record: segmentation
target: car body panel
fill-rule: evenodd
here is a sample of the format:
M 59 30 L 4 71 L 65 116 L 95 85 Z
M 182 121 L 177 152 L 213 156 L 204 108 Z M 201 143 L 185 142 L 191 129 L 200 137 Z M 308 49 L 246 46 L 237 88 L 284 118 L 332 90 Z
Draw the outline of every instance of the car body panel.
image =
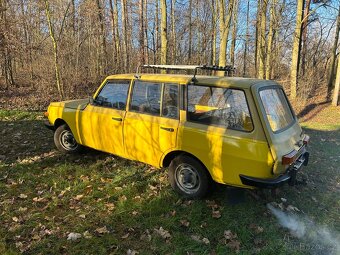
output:
M 241 183 L 240 175 L 249 176 L 256 178 L 268 179 L 276 177 L 285 172 L 288 166 L 282 165 L 282 156 L 294 150 L 301 148 L 301 140 L 304 136 L 294 113 L 294 123 L 288 128 L 278 133 L 272 133 L 268 119 L 263 114 L 264 110 L 259 95 L 259 90 L 269 86 L 281 86 L 274 82 L 255 79 L 202 76 L 196 76 L 195 85 L 204 85 L 227 88 L 234 88 L 244 90 L 251 117 L 252 131 L 248 132 L 230 129 L 221 126 L 209 125 L 187 121 L 186 102 L 181 108 L 179 119 L 173 119 L 130 111 L 129 107 L 132 91 L 131 85 L 129 91 L 126 111 L 92 105 L 89 99 L 75 100 L 51 103 L 48 109 L 50 123 L 55 124 L 57 120 L 63 120 L 70 128 L 78 143 L 92 148 L 149 164 L 159 168 L 163 167 L 163 160 L 171 152 L 185 152 L 191 154 L 203 163 L 213 179 L 217 182 L 240 187 L 252 188 Z M 94 100 L 108 80 L 130 80 L 132 85 L 136 79 L 144 81 L 167 83 L 176 83 L 182 86 L 193 83 L 191 75 L 147 74 L 142 74 L 137 77 L 134 73 L 108 76 L 99 87 L 93 96 Z M 197 111 L 210 111 L 211 107 L 197 105 Z

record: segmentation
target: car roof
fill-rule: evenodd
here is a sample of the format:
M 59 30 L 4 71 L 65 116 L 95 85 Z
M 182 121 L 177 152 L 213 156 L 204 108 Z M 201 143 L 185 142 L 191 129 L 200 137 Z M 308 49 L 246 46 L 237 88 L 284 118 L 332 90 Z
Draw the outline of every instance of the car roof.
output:
M 272 81 L 251 78 L 235 77 L 228 77 L 210 76 L 196 75 L 196 79 L 195 84 L 212 86 L 227 87 L 250 88 L 251 86 L 256 84 L 265 86 L 270 85 L 277 84 Z M 121 74 L 111 75 L 106 78 L 107 80 L 116 79 L 123 79 L 121 80 L 130 79 L 138 79 L 144 81 L 163 82 L 172 83 L 187 84 L 192 81 L 194 75 L 169 74 L 146 74 L 142 73 L 138 74 L 138 78 L 136 78 L 136 74 Z

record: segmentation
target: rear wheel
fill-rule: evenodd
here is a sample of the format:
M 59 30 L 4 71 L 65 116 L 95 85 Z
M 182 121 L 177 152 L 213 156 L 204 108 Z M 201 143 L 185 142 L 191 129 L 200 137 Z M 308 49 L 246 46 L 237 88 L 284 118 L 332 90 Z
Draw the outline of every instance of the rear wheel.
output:
M 76 142 L 76 141 L 69 127 L 65 124 L 60 126 L 56 129 L 56 130 L 54 134 L 54 142 L 58 150 L 64 153 L 70 154 L 79 152 L 82 148 L 82 146 Z
M 169 168 L 169 177 L 170 183 L 173 189 L 180 194 L 188 198 L 200 198 L 204 197 L 207 193 L 210 185 L 211 179 L 209 174 L 202 164 L 197 160 L 189 156 L 185 155 L 180 155 L 171 161 Z

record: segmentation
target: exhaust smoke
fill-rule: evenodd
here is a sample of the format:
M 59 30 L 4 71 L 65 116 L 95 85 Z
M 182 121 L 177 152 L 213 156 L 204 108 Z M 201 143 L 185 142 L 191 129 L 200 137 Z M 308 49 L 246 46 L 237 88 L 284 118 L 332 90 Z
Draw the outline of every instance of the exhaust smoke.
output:
M 270 204 L 267 204 L 267 207 L 276 218 L 281 226 L 289 230 L 292 235 L 306 242 L 305 246 L 300 244 L 298 248 L 308 250 L 312 254 L 331 254 L 340 255 L 340 237 L 338 233 L 331 231 L 328 227 L 324 226 L 319 226 L 309 219 L 305 217 L 300 216 L 296 214 L 287 213 L 277 208 Z

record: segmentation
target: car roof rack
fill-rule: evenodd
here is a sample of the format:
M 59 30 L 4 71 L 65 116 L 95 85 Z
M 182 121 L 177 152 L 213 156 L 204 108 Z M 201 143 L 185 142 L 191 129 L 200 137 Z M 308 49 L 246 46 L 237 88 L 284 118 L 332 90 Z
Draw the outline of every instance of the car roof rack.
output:
M 216 71 L 221 71 L 225 72 L 225 76 L 232 76 L 235 71 L 235 68 L 231 65 L 229 65 L 222 67 L 223 66 L 209 65 L 162 65 L 140 65 L 142 66 L 138 66 L 136 74 L 137 79 L 139 76 L 139 69 L 144 69 L 165 70 L 179 70 L 190 71 L 194 71 L 194 75 L 192 79 L 193 82 L 197 81 L 196 80 L 197 71 L 199 70 Z

